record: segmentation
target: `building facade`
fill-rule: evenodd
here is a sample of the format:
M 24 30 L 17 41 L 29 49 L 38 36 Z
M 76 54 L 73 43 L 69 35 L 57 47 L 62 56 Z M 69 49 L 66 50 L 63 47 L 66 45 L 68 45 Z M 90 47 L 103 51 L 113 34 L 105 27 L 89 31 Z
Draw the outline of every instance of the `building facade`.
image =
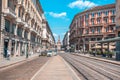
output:
M 94 7 L 90 9 L 84 11 L 80 13 L 76 14 L 70 26 L 70 45 L 74 47 L 75 50 L 79 50 L 84 52 L 86 51 L 90 51 L 96 49 L 100 49 L 100 44 L 96 44 L 95 42 L 97 41 L 115 37 L 115 10 L 116 12 L 115 8 L 115 4 L 111 4 L 107 5 Z M 109 45 L 111 50 L 114 50 L 115 48 L 115 43 L 112 43 Z M 106 44 L 104 44 L 104 48 L 106 49 Z
M 70 50 L 69 41 L 69 36 L 70 34 L 68 30 L 64 36 L 63 41 L 63 46 L 65 50 L 65 51 L 69 51 Z
M 45 50 L 50 50 L 55 48 L 55 39 L 49 25 L 47 21 L 44 19 L 43 21 L 43 25 L 42 38 L 42 49 Z
M 116 0 L 116 36 L 119 37 L 120 37 L 120 0 Z M 116 42 L 116 60 L 119 60 L 120 62 L 120 40 Z
M 60 36 L 58 36 L 58 40 L 56 45 L 57 51 L 61 51 L 61 45 L 62 45 L 60 40 Z
M 22 56 L 26 55 L 27 56 L 29 54 L 33 54 L 37 52 L 41 49 L 42 45 L 42 38 L 43 24 L 42 24 L 44 16 L 44 12 L 43 11 L 40 3 L 39 0 L 0 0 L 2 5 L 2 7 L 1 12 L 2 12 L 0 17 L 1 21 L 0 28 L 1 28 L 0 35 L 0 50 L 1 56 L 6 57 L 7 57 L 7 51 L 8 49 L 11 53 L 11 56 Z

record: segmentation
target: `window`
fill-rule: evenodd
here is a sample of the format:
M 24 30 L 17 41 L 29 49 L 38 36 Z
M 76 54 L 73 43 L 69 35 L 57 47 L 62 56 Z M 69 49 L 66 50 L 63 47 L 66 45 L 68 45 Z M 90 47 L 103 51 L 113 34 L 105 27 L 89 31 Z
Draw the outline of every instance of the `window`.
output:
M 20 15 L 21 13 L 21 9 L 19 7 L 18 13 L 18 17 L 22 16 Z
M 91 16 L 94 17 L 94 13 L 92 13 Z
M 106 30 L 107 33 L 109 31 L 109 27 L 107 27 Z
M 85 21 L 86 26 L 88 26 L 88 21 Z
M 114 17 L 110 18 L 112 19 L 112 23 L 115 23 L 115 18 Z
M 108 23 L 108 18 L 105 18 L 104 21 L 106 23 Z
M 89 30 L 86 30 L 86 34 L 89 34 Z
M 95 31 L 94 28 L 91 28 L 91 32 L 94 34 Z
M 87 38 L 85 38 L 85 41 L 89 41 L 89 39 Z
M 108 16 L 108 11 L 105 11 L 105 16 Z
M 15 31 L 16 24 L 12 24 L 12 29 L 11 33 L 14 34 L 14 29 Z
M 22 37 L 22 29 L 18 27 L 17 31 L 17 35 L 21 37 Z
M 102 40 L 102 38 L 97 38 L 97 41 Z
M 110 27 L 110 29 L 113 33 L 114 32 L 114 28 L 112 27 Z
M 101 16 L 101 12 L 98 12 L 97 15 L 99 18 Z
M 29 32 L 25 31 L 24 36 L 25 39 L 27 39 L 28 33 Z
M 94 24 L 94 19 L 91 19 L 91 22 L 93 26 Z
M 31 41 L 34 42 L 35 42 L 35 37 L 32 33 L 31 35 Z
M 8 7 L 15 11 L 15 6 L 13 0 L 8 0 Z
M 85 18 L 89 18 L 89 14 L 87 14 L 86 13 Z
M 101 28 L 99 26 L 97 29 L 98 34 L 99 33 L 101 33 Z
M 112 15 L 115 15 L 115 10 L 110 11 L 112 12 Z
M 6 32 L 10 32 L 10 21 L 6 19 L 5 20 L 5 30 Z
M 101 22 L 100 19 L 97 19 L 97 23 L 99 24 Z
M 96 38 L 91 38 L 91 41 L 96 41 Z

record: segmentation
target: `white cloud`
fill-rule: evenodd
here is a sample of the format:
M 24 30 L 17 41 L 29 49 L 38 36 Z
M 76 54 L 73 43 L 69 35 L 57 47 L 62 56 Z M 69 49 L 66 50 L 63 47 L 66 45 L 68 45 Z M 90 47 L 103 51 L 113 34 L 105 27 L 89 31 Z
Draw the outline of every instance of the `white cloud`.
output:
M 58 13 L 50 12 L 49 11 L 49 15 L 53 16 L 51 17 L 59 18 L 66 17 L 67 13 L 65 12 Z
M 87 0 L 77 0 L 73 2 L 68 5 L 68 7 L 73 8 L 80 8 L 81 9 L 93 7 L 98 5 L 94 3 Z
M 54 33 L 53 32 L 54 37 L 58 37 L 58 34 Z

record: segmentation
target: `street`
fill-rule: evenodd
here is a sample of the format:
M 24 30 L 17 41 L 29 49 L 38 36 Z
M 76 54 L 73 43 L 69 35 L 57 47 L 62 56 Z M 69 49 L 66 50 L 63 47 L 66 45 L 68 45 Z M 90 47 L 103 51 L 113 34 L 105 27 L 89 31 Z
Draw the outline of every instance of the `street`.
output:
M 27 61 L 22 64 L 12 67 L 2 71 L 0 71 L 0 80 L 30 80 L 31 77 L 44 65 L 47 60 L 49 60 L 49 58 L 48 57 L 44 57 L 40 56 L 42 57 L 37 57 L 37 58 L 30 61 Z
M 82 80 L 120 80 L 120 75 L 119 77 L 120 73 L 120 66 L 118 65 L 113 64 L 106 62 L 101 61 L 88 58 L 83 57 L 70 54 L 60 54 L 74 69 Z

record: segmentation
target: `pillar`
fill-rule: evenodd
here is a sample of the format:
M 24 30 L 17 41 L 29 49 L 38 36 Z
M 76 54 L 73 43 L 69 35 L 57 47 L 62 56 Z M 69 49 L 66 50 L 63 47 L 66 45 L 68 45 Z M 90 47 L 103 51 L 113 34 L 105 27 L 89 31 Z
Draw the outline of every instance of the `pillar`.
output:
M 110 51 L 109 46 L 109 41 L 107 44 L 107 48 L 108 52 Z
M 101 52 L 103 55 L 103 43 L 101 43 Z
M 0 58 L 2 59 L 3 58 L 4 50 L 4 37 L 5 37 L 3 29 L 4 31 L 5 27 L 5 21 L 4 14 L 2 14 L 0 16 L 1 16 L 1 20 L 0 24 L 1 22 L 0 28 L 1 26 L 0 39 Z
M 17 50 L 16 51 L 17 47 L 17 41 L 15 41 L 14 53 L 14 58 L 16 56 Z

